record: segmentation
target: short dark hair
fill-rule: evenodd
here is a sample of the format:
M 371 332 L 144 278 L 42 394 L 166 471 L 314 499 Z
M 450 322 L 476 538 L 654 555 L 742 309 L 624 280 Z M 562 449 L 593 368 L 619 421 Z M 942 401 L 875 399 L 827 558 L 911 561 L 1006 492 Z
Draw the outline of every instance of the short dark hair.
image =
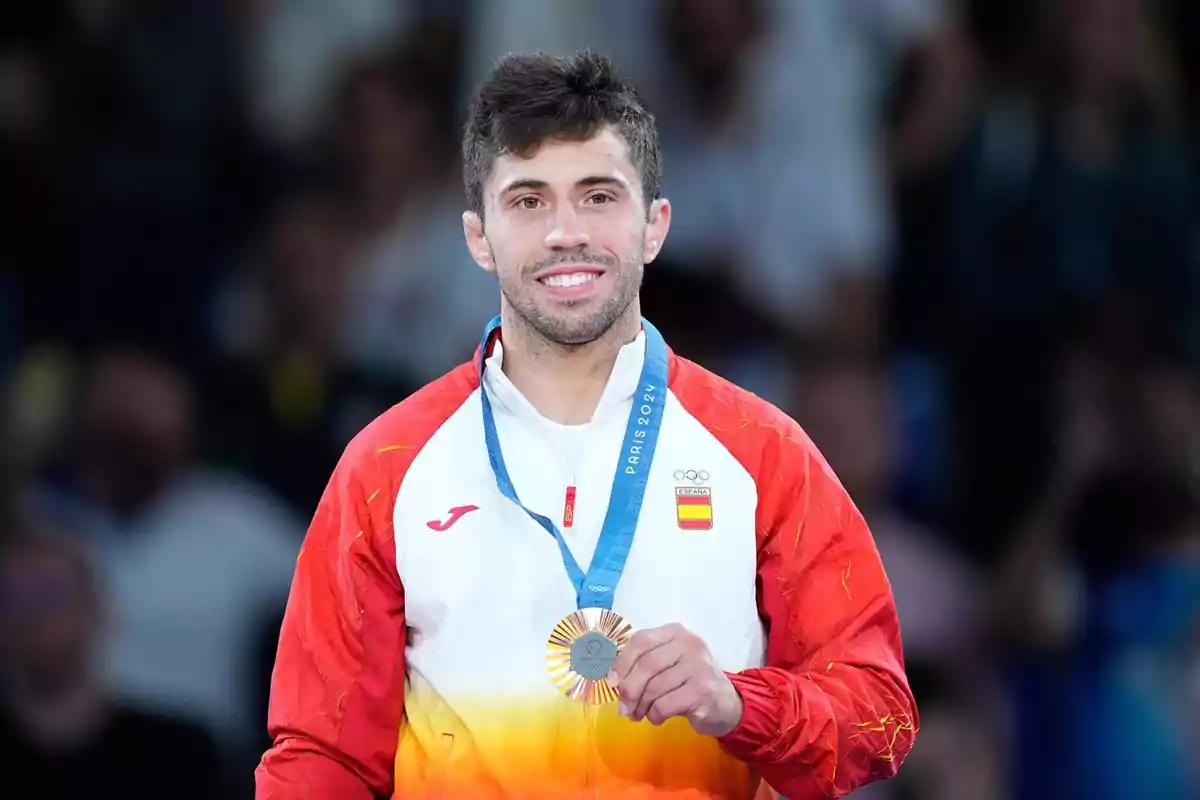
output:
M 478 88 L 470 104 L 463 139 L 463 179 L 469 209 L 483 214 L 483 186 L 497 156 L 510 153 L 528 157 L 547 141 L 584 141 L 606 126 L 613 126 L 627 143 L 631 162 L 639 170 L 646 206 L 659 196 L 662 173 L 662 157 L 656 123 L 633 84 L 617 73 L 610 59 L 584 50 L 566 58 L 540 54 L 513 54 L 501 59 Z

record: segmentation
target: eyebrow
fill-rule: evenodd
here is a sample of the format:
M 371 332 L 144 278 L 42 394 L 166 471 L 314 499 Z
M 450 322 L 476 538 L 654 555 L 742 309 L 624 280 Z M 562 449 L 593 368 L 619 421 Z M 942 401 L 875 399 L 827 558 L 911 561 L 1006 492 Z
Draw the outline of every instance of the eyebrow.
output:
M 575 182 L 575 187 L 588 188 L 598 186 L 607 186 L 628 189 L 628 183 L 616 177 L 595 175 L 582 178 Z M 538 179 L 525 178 L 515 180 L 504 187 L 500 194 L 507 194 L 517 190 L 540 190 L 548 188 L 549 184 L 545 181 Z

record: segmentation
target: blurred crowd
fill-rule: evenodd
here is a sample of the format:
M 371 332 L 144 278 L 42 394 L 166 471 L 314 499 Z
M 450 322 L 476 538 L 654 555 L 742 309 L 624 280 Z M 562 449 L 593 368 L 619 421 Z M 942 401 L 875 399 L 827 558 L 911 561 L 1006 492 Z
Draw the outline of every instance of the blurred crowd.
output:
M 923 733 L 900 779 L 855 795 L 880 800 L 1200 798 L 1200 733 L 1200 483 L 1200 238 L 1200 4 L 1180 0 L 466 0 L 8 0 L 0 13 L 0 767 L 3 797 L 248 798 L 265 738 L 267 685 L 295 556 L 320 493 L 344 445 L 368 420 L 469 356 L 498 299 L 494 281 L 471 262 L 462 240 L 458 142 L 467 93 L 497 56 L 513 50 L 609 52 L 643 88 L 661 127 L 674 225 L 662 257 L 647 272 L 643 308 L 677 350 L 779 404 L 807 428 L 870 521 L 896 596 Z

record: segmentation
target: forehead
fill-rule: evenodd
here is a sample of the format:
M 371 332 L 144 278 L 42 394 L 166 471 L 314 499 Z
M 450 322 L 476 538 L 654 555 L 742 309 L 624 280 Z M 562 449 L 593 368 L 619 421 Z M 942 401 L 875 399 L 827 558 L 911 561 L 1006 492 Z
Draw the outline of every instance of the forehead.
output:
M 491 193 L 498 194 L 517 181 L 542 181 L 552 189 L 570 187 L 583 178 L 611 177 L 640 192 L 641 187 L 638 172 L 630 160 L 628 145 L 620 135 L 610 128 L 605 128 L 589 139 L 580 141 L 551 141 L 543 144 L 526 158 L 511 153 L 497 157 L 487 183 Z

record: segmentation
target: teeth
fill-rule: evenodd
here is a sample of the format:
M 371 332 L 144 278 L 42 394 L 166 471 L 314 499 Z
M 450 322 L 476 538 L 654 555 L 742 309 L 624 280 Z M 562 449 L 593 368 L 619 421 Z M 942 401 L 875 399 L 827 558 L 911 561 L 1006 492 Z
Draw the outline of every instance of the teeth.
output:
M 597 277 L 596 273 L 586 272 L 575 273 L 554 275 L 543 279 L 543 283 L 552 287 L 569 287 L 582 285 L 594 281 Z

